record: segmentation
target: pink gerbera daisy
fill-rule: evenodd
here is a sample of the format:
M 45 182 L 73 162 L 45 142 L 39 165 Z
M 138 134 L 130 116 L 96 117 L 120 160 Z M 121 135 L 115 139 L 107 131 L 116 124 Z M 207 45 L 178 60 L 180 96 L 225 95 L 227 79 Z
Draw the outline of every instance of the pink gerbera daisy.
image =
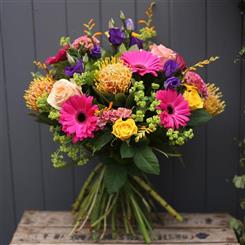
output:
M 150 73 L 155 76 L 157 76 L 157 71 L 161 70 L 162 68 L 160 64 L 160 58 L 150 52 L 143 50 L 138 50 L 140 51 L 134 50 L 130 51 L 124 52 L 121 58 L 133 71 L 143 76 L 148 73 Z
M 190 113 L 190 109 L 187 101 L 183 98 L 182 94 L 178 94 L 175 90 L 159 90 L 156 94 L 156 98 L 160 101 L 160 105 L 156 108 L 162 111 L 160 115 L 161 124 L 166 128 L 178 129 L 181 126 L 186 126 L 189 119 Z
M 93 99 L 92 95 L 88 97 L 84 95 L 76 95 L 70 97 L 62 106 L 60 113 L 60 118 L 59 122 L 60 122 L 62 126 L 62 130 L 68 135 L 73 135 L 73 142 L 81 141 L 87 138 L 94 138 L 94 132 L 99 128 L 97 127 L 98 117 L 94 115 L 97 109 L 98 111 L 98 106 L 92 104 Z

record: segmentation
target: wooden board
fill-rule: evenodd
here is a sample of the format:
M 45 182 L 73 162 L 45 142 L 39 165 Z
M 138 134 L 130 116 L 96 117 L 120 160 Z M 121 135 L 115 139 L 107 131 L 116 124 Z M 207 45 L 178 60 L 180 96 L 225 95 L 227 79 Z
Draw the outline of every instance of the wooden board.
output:
M 238 244 L 234 233 L 228 226 L 228 222 L 231 217 L 227 214 L 182 214 L 185 221 L 181 223 L 177 222 L 167 214 L 161 214 L 165 224 L 157 225 L 152 235 L 152 244 L 203 244 L 220 244 L 227 245 Z M 12 240 L 11 244 L 82 244 L 90 245 L 95 243 L 91 239 L 89 229 L 85 229 L 80 233 L 72 237 L 69 236 L 73 221 L 72 213 L 59 211 L 26 211 L 23 216 Z M 143 244 L 140 236 L 135 239 L 123 235 L 119 235 L 116 241 L 113 241 L 110 234 L 107 234 L 104 240 L 99 243 L 102 244 Z

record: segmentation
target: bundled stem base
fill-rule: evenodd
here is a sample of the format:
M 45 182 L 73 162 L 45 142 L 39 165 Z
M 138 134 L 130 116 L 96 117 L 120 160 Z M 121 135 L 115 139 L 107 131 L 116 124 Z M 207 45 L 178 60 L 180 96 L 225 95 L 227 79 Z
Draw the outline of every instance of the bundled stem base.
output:
M 145 179 L 139 176 L 129 176 L 127 181 L 120 191 L 115 193 L 108 193 L 105 187 L 104 178 L 105 167 L 103 164 L 99 164 L 91 173 L 85 182 L 81 190 L 77 199 L 73 205 L 73 210 L 75 217 L 75 223 L 71 235 L 78 233 L 87 225 L 90 227 L 93 240 L 98 240 L 103 239 L 108 229 L 111 234 L 113 239 L 116 239 L 118 235 L 124 233 L 133 237 L 140 233 L 146 243 L 151 243 L 151 232 L 153 228 L 152 221 L 154 206 L 153 201 L 157 202 L 179 221 L 182 221 L 182 217 L 155 191 Z

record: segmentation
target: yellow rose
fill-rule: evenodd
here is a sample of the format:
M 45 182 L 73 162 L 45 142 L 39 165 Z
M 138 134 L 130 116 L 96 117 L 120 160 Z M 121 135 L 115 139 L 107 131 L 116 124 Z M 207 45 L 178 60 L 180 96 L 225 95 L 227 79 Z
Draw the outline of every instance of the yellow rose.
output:
M 81 94 L 81 90 L 80 89 L 76 84 L 65 79 L 61 79 L 57 81 L 56 81 L 53 86 L 51 91 L 47 99 L 47 102 L 53 107 L 57 109 L 61 109 L 60 108 L 65 101 L 70 97 L 75 95 L 79 95 Z
M 204 104 L 204 102 L 202 98 L 200 96 L 197 90 L 194 86 L 189 85 L 185 85 L 186 89 L 183 95 L 184 99 L 188 102 L 190 109 L 193 110 L 203 108 Z
M 138 130 L 134 120 L 130 118 L 124 121 L 120 118 L 114 123 L 113 128 L 112 134 L 113 134 L 118 138 L 119 138 L 123 141 L 124 141 L 128 139 L 133 135 L 137 134 L 137 132 Z

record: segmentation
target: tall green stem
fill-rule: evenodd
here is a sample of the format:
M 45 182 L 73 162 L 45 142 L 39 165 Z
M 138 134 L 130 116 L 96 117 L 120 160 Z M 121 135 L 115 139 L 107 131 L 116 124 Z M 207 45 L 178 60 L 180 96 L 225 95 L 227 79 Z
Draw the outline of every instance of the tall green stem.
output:
M 139 185 L 140 186 L 146 191 L 162 206 L 173 216 L 179 221 L 183 222 L 183 217 L 173 208 L 169 205 L 165 199 L 164 199 L 148 185 L 139 177 L 137 176 L 133 176 L 133 178 Z
M 95 168 L 90 174 L 89 176 L 84 183 L 82 188 L 78 196 L 78 197 L 73 205 L 73 211 L 77 211 L 80 205 L 81 201 L 84 196 L 86 190 L 89 186 L 94 177 L 101 168 L 104 165 L 101 163 L 99 164 L 98 164 Z

